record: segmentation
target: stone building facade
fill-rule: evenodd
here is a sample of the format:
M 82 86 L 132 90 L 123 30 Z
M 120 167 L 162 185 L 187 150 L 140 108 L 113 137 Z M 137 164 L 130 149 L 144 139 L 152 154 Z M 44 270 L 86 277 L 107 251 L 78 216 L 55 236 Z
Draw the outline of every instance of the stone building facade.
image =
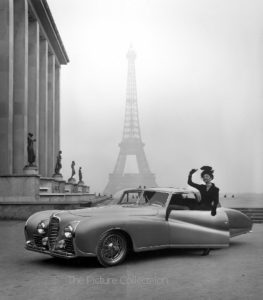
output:
M 68 209 L 90 206 L 94 200 L 101 200 L 89 193 L 89 187 L 85 185 L 83 181 L 75 182 L 66 182 L 60 172 L 54 174 L 58 154 L 60 150 L 60 73 L 61 65 L 66 65 L 69 60 L 53 18 L 46 0 L 0 0 L 0 219 L 26 219 L 33 213 L 41 210 Z M 29 133 L 33 133 L 34 147 L 28 147 L 28 139 Z M 29 139 L 31 146 L 33 140 Z
M 36 140 L 35 146 L 36 160 L 39 175 L 50 178 L 54 172 L 57 154 L 60 149 L 60 73 L 61 65 L 67 64 L 69 60 L 46 0 L 0 0 L 0 7 L 0 133 L 0 175 L 23 175 L 23 169 L 27 163 L 27 136 L 30 131 Z

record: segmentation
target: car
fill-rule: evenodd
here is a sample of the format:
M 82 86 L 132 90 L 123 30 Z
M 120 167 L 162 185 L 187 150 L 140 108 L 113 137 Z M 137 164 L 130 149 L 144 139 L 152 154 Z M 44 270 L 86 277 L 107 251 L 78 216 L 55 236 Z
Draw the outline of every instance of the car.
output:
M 230 238 L 250 232 L 252 228 L 252 222 L 247 216 L 239 211 L 230 208 L 218 207 L 216 215 L 212 217 L 211 212 L 199 209 L 200 195 L 196 190 L 184 188 L 139 188 L 137 189 L 126 189 L 117 193 L 109 203 L 101 206 L 70 210 L 66 211 L 60 210 L 51 210 L 34 213 L 26 222 L 25 227 L 25 249 L 68 259 L 78 257 L 96 257 L 103 267 L 114 266 L 124 261 L 129 250 L 137 252 L 168 248 L 188 248 L 201 249 L 203 255 L 209 254 L 210 249 L 228 247 Z

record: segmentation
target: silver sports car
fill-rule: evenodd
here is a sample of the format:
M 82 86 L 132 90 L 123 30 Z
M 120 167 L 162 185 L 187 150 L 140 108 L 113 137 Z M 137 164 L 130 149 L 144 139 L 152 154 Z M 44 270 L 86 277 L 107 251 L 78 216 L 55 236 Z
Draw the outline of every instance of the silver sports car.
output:
M 252 228 L 252 222 L 247 216 L 234 209 L 219 207 L 215 216 L 211 216 L 211 212 L 199 209 L 200 196 L 198 192 L 190 189 L 166 188 L 150 188 L 148 189 L 128 189 L 118 192 L 109 203 L 102 206 L 65 211 L 52 210 L 35 213 L 26 221 L 25 227 L 26 249 L 64 258 L 95 256 L 103 266 L 113 266 L 122 262 L 125 258 L 129 250 L 137 252 L 157 249 L 172 248 L 201 248 L 205 256 L 211 248 L 229 247 L 229 239 L 235 236 L 249 232 Z

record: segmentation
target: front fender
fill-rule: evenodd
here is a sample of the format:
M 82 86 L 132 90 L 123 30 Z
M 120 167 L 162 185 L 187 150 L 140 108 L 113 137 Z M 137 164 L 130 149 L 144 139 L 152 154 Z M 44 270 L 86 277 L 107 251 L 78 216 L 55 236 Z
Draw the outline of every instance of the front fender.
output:
M 52 214 L 60 211 L 58 210 L 47 210 L 45 211 L 37 212 L 30 216 L 27 220 L 25 224 L 25 232 L 26 240 L 34 238 L 33 237 L 33 235 L 36 230 L 38 223 L 42 221 L 43 220 L 49 219 Z
M 122 217 L 118 216 L 118 218 L 114 217 L 100 218 L 92 217 L 87 220 L 82 220 L 77 226 L 75 234 L 75 245 L 79 251 L 79 255 L 85 255 L 85 253 L 91 253 L 96 254 L 96 250 L 100 236 L 107 231 L 116 229 L 125 232 L 130 237 L 134 251 L 138 251 L 145 248 L 155 246 L 163 246 L 169 244 L 169 233 L 168 222 L 164 221 L 164 217 L 158 218 L 154 216 L 134 216 L 131 218 L 127 218 L 127 216 Z
M 76 229 L 75 236 L 75 245 L 80 253 L 87 254 L 96 254 L 96 250 L 98 242 L 100 237 L 103 233 L 112 229 L 120 229 L 126 232 L 125 225 L 125 219 L 109 219 L 109 218 L 101 220 L 102 219 L 89 218 L 89 220 L 82 220 L 78 225 Z

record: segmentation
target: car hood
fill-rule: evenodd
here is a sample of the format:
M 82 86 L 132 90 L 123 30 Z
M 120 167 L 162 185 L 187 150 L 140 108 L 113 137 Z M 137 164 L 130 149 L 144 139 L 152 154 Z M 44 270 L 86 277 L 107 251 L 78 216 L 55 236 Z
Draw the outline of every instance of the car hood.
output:
M 110 206 L 105 206 L 95 207 L 80 209 L 72 210 L 68 211 L 70 214 L 81 217 L 91 217 L 95 216 L 114 215 L 127 215 L 150 216 L 157 215 L 158 213 L 159 208 L 158 207 L 150 206 L 145 206 L 125 205 L 108 205 Z

